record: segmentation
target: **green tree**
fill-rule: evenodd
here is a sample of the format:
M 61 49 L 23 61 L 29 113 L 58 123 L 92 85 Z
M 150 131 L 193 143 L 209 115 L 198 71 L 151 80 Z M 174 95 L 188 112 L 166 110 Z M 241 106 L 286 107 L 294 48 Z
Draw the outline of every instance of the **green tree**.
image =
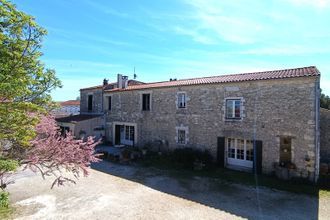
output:
M 29 141 L 35 136 L 34 127 L 38 121 L 37 117 L 31 115 L 38 115 L 30 113 L 37 112 L 41 112 L 52 106 L 50 91 L 53 89 L 61 86 L 59 79 L 55 75 L 55 71 L 50 69 L 46 69 L 44 64 L 39 60 L 42 55 L 40 51 L 43 37 L 46 33 L 46 30 L 36 24 L 34 18 L 16 9 L 15 5 L 5 0 L 0 0 L 0 146 L 9 141 L 15 147 L 29 146 Z
M 324 94 L 324 92 L 323 94 L 321 89 L 320 103 L 320 107 L 323 108 L 330 109 L 330 98 L 329 96 Z

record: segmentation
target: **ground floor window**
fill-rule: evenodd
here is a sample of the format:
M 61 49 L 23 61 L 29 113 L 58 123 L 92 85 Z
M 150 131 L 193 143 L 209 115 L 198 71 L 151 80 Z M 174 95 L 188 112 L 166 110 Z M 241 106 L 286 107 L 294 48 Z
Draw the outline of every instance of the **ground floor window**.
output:
M 186 131 L 183 129 L 178 129 L 178 135 L 177 133 L 178 137 L 178 144 L 186 144 Z
M 136 139 L 135 134 L 136 136 L 136 129 L 135 125 L 117 124 L 115 124 L 114 131 L 114 141 L 115 145 L 126 145 L 133 146 L 137 143 L 135 143 Z
M 227 159 L 227 163 L 230 165 L 235 165 L 247 167 L 251 167 L 252 169 L 253 163 L 253 141 L 244 139 L 234 138 L 226 138 Z
M 125 140 L 134 141 L 134 126 L 125 126 Z

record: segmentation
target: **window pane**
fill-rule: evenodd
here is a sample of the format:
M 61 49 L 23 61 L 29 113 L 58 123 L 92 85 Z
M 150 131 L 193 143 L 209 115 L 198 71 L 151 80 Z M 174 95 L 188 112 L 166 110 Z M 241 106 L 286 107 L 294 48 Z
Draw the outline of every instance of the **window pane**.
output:
M 228 157 L 231 158 L 235 158 L 235 152 L 234 139 L 228 138 L 227 142 L 228 146 Z
M 235 103 L 235 118 L 240 118 L 240 108 L 241 104 L 240 100 L 236 100 Z
M 129 136 L 129 140 L 134 141 L 134 126 L 130 126 Z
M 226 103 L 226 118 L 233 118 L 233 100 L 227 100 Z
M 185 93 L 178 93 L 178 107 L 181 108 L 185 108 L 186 104 L 185 97 Z
M 244 160 L 244 140 L 238 139 L 237 142 L 237 159 L 241 159 Z
M 129 140 L 129 126 L 125 126 L 125 139 L 128 140 Z

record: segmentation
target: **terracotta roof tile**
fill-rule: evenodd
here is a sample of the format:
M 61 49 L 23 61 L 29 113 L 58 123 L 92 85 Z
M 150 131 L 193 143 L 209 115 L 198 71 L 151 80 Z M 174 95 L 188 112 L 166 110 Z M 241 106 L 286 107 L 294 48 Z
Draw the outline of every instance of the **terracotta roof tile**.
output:
M 67 100 L 69 101 L 60 102 L 59 104 L 62 106 L 69 106 L 76 105 L 80 105 L 80 101 L 78 100 Z
M 106 85 L 101 85 L 89 87 L 80 89 L 81 90 L 85 90 L 100 89 L 104 88 L 105 90 L 109 90 L 114 88 L 114 86 L 118 83 L 116 82 L 112 83 L 110 83 Z M 128 83 L 128 85 L 137 85 L 144 84 L 144 82 L 142 82 L 135 80 L 129 80 Z
M 183 86 L 194 85 L 208 84 L 221 83 L 235 82 L 250 81 L 262 80 L 277 79 L 290 78 L 310 76 L 317 76 L 321 74 L 315 66 L 309 66 L 311 67 L 306 67 L 291 69 L 276 70 L 272 71 L 255 72 L 236 74 L 224 75 L 208 77 L 197 78 L 177 80 L 173 81 L 168 81 L 151 83 L 147 83 L 139 85 L 131 85 L 124 89 L 119 89 L 105 90 L 109 92 L 133 90 L 154 88 L 167 87 Z

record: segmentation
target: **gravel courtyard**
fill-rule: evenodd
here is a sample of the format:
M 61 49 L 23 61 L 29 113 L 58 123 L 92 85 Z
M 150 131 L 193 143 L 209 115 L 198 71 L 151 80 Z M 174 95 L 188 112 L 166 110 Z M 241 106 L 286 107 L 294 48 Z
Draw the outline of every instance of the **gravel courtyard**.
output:
M 119 165 L 105 162 L 94 165 L 89 177 L 80 179 L 77 184 L 63 187 L 56 187 L 50 191 L 52 179 L 42 180 L 42 178 L 26 171 L 15 176 L 16 183 L 9 186 L 10 197 L 15 209 L 14 218 L 19 219 L 123 219 L 319 219 L 330 219 L 330 198 L 318 198 L 305 195 L 300 195 L 263 188 L 257 190 L 253 187 L 227 183 L 212 179 L 198 177 L 192 178 L 175 178 L 167 175 L 158 170 Z

